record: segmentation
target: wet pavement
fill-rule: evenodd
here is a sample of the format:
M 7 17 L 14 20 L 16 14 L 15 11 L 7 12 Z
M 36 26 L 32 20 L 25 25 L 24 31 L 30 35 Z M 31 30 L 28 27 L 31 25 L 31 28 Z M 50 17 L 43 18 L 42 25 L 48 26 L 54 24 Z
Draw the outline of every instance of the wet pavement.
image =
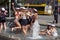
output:
M 13 31 L 13 32 L 8 28 L 10 27 L 7 27 L 7 31 L 2 30 L 2 32 L 0 34 L 1 35 L 5 37 L 6 38 L 13 38 L 10 40 L 14 39 L 15 40 L 60 40 L 60 36 L 56 38 L 52 37 L 44 36 L 43 35 L 41 39 L 31 39 L 27 37 L 31 37 L 32 35 L 32 31 L 30 29 L 30 33 L 29 31 L 27 35 L 24 35 L 22 32 L 18 31 Z M 45 27 L 47 26 L 40 26 L 40 30 L 43 29 L 47 28 Z M 58 32 L 59 36 L 60 34 L 60 28 L 57 28 Z M 41 35 L 40 34 L 40 36 L 41 36 Z
M 0 35 L 0 40 L 15 40 L 13 39 L 3 36 Z

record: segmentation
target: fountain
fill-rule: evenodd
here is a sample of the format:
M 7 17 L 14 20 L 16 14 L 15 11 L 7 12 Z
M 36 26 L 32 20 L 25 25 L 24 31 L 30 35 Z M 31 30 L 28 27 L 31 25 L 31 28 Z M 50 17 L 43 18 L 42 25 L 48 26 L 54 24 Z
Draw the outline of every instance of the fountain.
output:
M 35 19 L 34 25 L 33 23 L 32 29 L 33 33 L 32 31 L 32 37 L 28 37 L 28 38 L 33 39 L 43 39 L 41 38 L 43 37 L 39 36 L 40 26 L 37 19 L 36 21 Z

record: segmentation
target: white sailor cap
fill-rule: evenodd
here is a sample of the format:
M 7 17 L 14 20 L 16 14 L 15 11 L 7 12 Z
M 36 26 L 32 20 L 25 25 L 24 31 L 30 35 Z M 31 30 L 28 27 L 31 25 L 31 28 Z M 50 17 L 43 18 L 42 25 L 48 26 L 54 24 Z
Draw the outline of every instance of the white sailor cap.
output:
M 16 8 L 18 10 L 21 8 Z
M 51 26 L 55 27 L 55 24 L 51 24 Z
M 48 25 L 53 26 L 55 26 L 55 24 L 48 23 Z
M 25 7 L 21 7 L 19 8 L 26 9 Z
M 34 11 L 37 11 L 37 9 L 34 9 Z
M 5 11 L 5 8 L 2 8 L 2 11 Z

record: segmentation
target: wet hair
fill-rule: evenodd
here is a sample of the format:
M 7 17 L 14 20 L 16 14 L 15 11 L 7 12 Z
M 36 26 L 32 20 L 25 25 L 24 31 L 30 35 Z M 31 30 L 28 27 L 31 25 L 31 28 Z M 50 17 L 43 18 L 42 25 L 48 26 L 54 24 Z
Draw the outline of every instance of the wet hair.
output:
M 47 25 L 47 29 L 50 30 L 51 25 Z
M 33 13 L 37 13 L 37 9 L 33 8 Z
M 32 11 L 35 13 L 37 13 L 37 11 Z

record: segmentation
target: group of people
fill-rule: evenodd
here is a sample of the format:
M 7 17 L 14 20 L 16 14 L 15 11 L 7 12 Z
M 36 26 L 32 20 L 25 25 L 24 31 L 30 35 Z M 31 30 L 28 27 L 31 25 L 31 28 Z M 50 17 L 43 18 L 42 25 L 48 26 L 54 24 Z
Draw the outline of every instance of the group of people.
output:
M 20 29 L 21 31 L 21 28 L 24 33 L 24 34 L 28 34 L 27 33 L 30 27 L 31 29 L 32 25 L 34 25 L 35 20 L 39 19 L 38 18 L 38 14 L 36 9 L 34 8 L 28 8 L 30 9 L 23 7 L 18 8 L 14 9 L 16 10 L 15 13 L 15 20 L 14 21 L 17 25 L 17 26 L 12 28 L 12 32 L 14 29 Z M 48 24 L 47 28 L 43 30 L 40 31 L 39 34 L 44 35 L 54 36 L 58 36 L 58 34 L 56 28 L 54 24 Z
M 34 25 L 35 20 L 38 20 L 38 14 L 37 9 L 33 8 L 28 8 L 22 7 L 18 8 L 14 8 L 14 6 L 12 6 L 12 7 L 14 11 L 15 17 L 14 16 L 15 20 L 14 18 L 15 27 L 12 27 L 11 30 L 13 31 L 17 29 L 19 29 L 26 35 L 27 34 L 29 29 Z M 51 24 L 48 24 L 47 28 L 40 31 L 39 34 L 42 35 L 57 36 L 58 36 L 58 35 L 55 25 Z M 2 28 L 4 28 L 6 32 L 6 26 L 7 28 L 6 23 L 6 17 L 5 19 L 7 11 L 8 10 L 6 10 L 3 8 L 1 8 L 0 11 L 0 31 L 4 29 Z
M 18 29 L 22 30 L 24 34 L 27 34 L 27 32 L 31 26 L 32 26 L 34 22 L 38 17 L 37 10 L 34 8 L 31 9 L 30 7 L 29 9 L 24 7 L 19 7 L 21 8 L 16 8 L 14 9 L 15 11 L 14 10 L 15 14 L 15 20 L 14 21 L 16 25 L 16 27 L 14 27 L 13 26 L 12 31 L 16 29 Z

